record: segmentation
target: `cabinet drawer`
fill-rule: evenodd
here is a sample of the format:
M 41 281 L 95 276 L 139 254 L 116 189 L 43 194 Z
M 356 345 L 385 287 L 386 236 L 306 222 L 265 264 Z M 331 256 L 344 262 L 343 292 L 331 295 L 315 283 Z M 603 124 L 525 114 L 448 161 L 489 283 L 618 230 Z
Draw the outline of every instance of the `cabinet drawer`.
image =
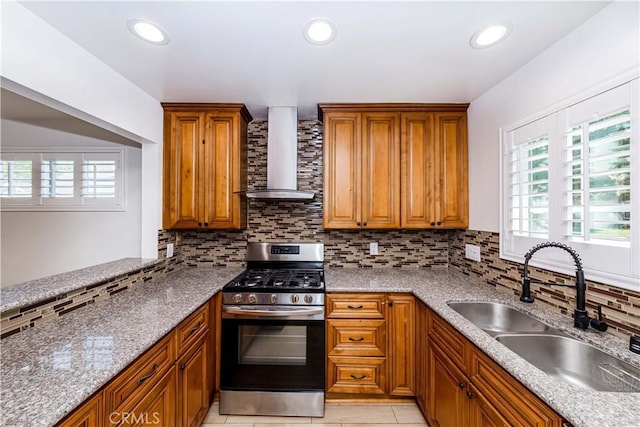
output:
M 356 356 L 385 356 L 386 341 L 385 338 L 385 320 L 339 320 L 331 319 L 327 321 L 327 347 L 329 355 Z
M 375 318 L 380 319 L 384 319 L 384 308 L 385 296 L 382 294 L 327 294 L 327 300 L 326 304 L 327 314 L 327 318 L 339 318 L 352 319 L 356 318 L 363 319 L 370 319 Z
M 179 355 L 190 347 L 195 342 L 208 330 L 209 316 L 208 304 L 205 304 L 198 309 L 177 326 L 177 351 Z
M 462 372 L 466 371 L 466 361 L 468 360 L 469 348 L 467 339 L 458 332 L 452 328 L 449 324 L 434 313 L 430 312 L 428 323 L 429 336 L 448 356 L 457 366 Z
M 384 358 L 374 357 L 343 357 L 329 356 L 328 360 L 327 379 L 327 392 L 334 393 L 385 394 L 385 381 L 386 363 Z
M 153 347 L 147 351 L 137 360 L 120 374 L 110 383 L 105 387 L 105 413 L 107 417 L 114 412 L 125 412 L 139 402 L 153 387 L 164 374 L 168 368 L 172 368 L 175 360 L 175 343 L 174 334 L 170 333 L 162 339 Z
M 493 404 L 500 414 L 508 420 L 511 425 L 543 427 L 562 426 L 562 418 L 506 372 L 486 355 L 479 350 L 472 348 L 470 356 L 470 367 L 468 374 L 471 380 L 479 391 Z

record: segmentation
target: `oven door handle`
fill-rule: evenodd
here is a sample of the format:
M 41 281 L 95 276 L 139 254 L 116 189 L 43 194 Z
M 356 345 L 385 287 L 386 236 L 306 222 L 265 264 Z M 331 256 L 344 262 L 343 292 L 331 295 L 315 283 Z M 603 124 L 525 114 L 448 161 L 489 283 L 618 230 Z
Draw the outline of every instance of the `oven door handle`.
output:
M 247 316 L 254 317 L 283 317 L 306 316 L 310 316 L 324 313 L 324 307 L 304 308 L 293 310 L 269 310 L 249 309 L 245 309 L 238 307 L 230 307 L 222 307 L 222 312 L 224 313 Z

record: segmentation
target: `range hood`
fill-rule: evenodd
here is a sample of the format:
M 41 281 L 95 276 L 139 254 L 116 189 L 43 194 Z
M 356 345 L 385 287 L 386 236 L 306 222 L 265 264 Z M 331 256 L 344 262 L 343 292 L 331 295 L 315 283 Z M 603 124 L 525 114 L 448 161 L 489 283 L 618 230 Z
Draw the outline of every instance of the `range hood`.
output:
M 297 107 L 269 107 L 268 114 L 267 159 L 267 189 L 245 191 L 246 198 L 259 199 L 308 200 L 314 197 L 314 192 L 297 190 Z

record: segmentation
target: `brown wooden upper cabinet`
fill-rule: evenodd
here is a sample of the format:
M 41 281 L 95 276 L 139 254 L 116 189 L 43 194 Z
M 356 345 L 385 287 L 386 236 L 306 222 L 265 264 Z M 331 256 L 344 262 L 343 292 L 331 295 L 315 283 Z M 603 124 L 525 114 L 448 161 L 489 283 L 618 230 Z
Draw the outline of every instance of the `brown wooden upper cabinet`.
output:
M 464 228 L 468 227 L 467 136 L 466 111 L 468 104 L 319 104 L 319 116 L 324 122 L 324 227 L 340 229 L 355 228 Z
M 163 229 L 237 229 L 246 227 L 246 200 L 234 192 L 246 188 L 246 159 L 247 125 L 253 119 L 244 104 L 163 103 L 164 113 Z

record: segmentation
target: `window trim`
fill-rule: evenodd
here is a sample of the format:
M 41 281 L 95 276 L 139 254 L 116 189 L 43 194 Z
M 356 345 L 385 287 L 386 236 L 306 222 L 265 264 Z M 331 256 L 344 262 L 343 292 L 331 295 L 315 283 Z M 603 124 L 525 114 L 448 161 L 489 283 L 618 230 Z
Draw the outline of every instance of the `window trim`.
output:
M 500 233 L 499 257 L 503 259 L 523 264 L 525 252 L 534 245 L 547 240 L 557 240 L 568 244 L 585 258 L 585 275 L 588 280 L 612 285 L 621 288 L 640 292 L 640 265 L 632 260 L 640 258 L 640 219 L 638 214 L 632 215 L 632 233 L 629 248 L 621 248 L 620 253 L 625 255 L 619 261 L 627 265 L 628 272 L 621 273 L 601 270 L 588 259 L 598 252 L 598 245 L 592 242 L 586 243 L 573 241 L 561 231 L 563 226 L 563 215 L 555 215 L 562 220 L 550 224 L 549 239 L 514 237 L 509 232 L 509 183 L 507 179 L 510 150 L 509 132 L 543 119 L 557 117 L 554 140 L 560 138 L 559 142 L 555 140 L 550 150 L 550 174 L 563 174 L 564 140 L 560 137 L 564 132 L 564 119 L 560 119 L 563 111 L 575 105 L 622 86 L 629 85 L 631 96 L 630 106 L 631 110 L 631 157 L 636 164 L 640 158 L 640 102 L 638 92 L 640 88 L 637 72 L 632 76 L 627 75 L 625 79 L 612 82 L 607 86 L 599 85 L 590 91 L 572 97 L 525 119 L 499 129 L 500 153 Z M 571 276 L 575 275 L 575 266 L 572 260 L 560 251 L 549 250 L 538 253 L 531 261 L 531 265 Z M 640 213 L 640 166 L 631 173 L 631 213 Z M 551 191 L 550 200 L 551 209 L 555 209 L 557 214 L 564 209 L 563 197 L 564 193 L 563 188 Z M 613 246 L 606 246 L 617 252 Z M 608 260 L 607 264 L 615 264 Z M 610 259 L 617 257 L 613 255 Z
M 9 212 L 28 211 L 32 212 L 93 211 L 99 211 L 122 212 L 127 210 L 126 201 L 126 150 L 122 148 L 74 147 L 3 147 L 0 153 L 3 159 L 7 156 L 18 155 L 30 156 L 32 161 L 36 162 L 47 156 L 66 155 L 73 156 L 74 162 L 78 162 L 78 167 L 74 167 L 74 194 L 71 199 L 59 198 L 59 204 L 52 200 L 42 200 L 39 194 L 41 184 L 39 164 L 33 168 L 33 190 L 31 198 L 0 198 L 0 212 Z M 116 183 L 116 199 L 111 203 L 106 203 L 102 201 L 97 202 L 89 198 L 83 200 L 82 193 L 82 161 L 85 155 L 94 156 L 99 154 L 115 155 L 117 164 Z

